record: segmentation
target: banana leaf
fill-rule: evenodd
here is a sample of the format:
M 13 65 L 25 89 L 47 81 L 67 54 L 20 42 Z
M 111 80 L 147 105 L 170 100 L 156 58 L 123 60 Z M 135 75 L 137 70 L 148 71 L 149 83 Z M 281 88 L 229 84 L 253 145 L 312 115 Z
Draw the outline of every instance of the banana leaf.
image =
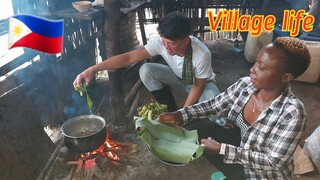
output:
M 154 155 L 158 158 L 164 161 L 175 163 L 188 163 L 193 161 L 199 158 L 203 154 L 204 148 L 203 146 L 199 145 L 198 140 L 198 135 L 196 130 L 188 131 L 181 130 L 156 121 L 151 121 L 144 118 L 137 118 L 135 122 L 136 128 L 140 128 L 139 136 L 148 146 Z

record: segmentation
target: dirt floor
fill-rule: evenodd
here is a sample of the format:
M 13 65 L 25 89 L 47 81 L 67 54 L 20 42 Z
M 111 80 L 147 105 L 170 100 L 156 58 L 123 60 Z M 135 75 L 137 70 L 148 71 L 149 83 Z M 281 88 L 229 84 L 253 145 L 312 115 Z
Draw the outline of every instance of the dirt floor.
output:
M 154 157 L 143 142 L 139 138 L 134 128 L 133 121 L 129 120 L 128 126 L 122 127 L 117 127 L 109 123 L 108 126 L 112 138 L 118 140 L 140 144 L 136 155 L 137 165 L 132 166 L 128 165 L 117 172 L 116 179 L 152 179 L 167 180 L 184 179 L 189 180 L 210 179 L 212 173 L 217 171 L 215 167 L 209 163 L 206 159 L 202 157 L 194 162 L 187 165 L 178 167 L 167 165 L 161 162 Z M 234 52 L 234 43 L 226 40 L 217 40 L 215 41 L 205 42 L 208 46 L 212 53 L 213 63 L 213 68 L 216 75 L 217 84 L 220 90 L 223 91 L 234 82 L 241 77 L 249 74 L 249 70 L 252 65 L 246 61 L 242 52 Z M 320 106 L 319 98 L 320 82 L 314 83 L 292 82 L 292 88 L 294 92 L 305 104 L 309 119 L 301 144 L 302 147 L 305 140 L 320 123 L 320 114 L 318 110 Z M 138 68 L 133 68 L 125 77 L 125 89 L 130 89 L 130 87 L 137 78 L 137 73 Z M 293 179 L 296 180 L 313 180 L 320 179 L 319 171 L 315 171 L 302 175 L 295 175 Z M 148 91 L 142 86 L 140 90 L 140 105 L 149 102 L 154 101 Z M 243 44 L 240 43 L 240 48 L 243 48 Z

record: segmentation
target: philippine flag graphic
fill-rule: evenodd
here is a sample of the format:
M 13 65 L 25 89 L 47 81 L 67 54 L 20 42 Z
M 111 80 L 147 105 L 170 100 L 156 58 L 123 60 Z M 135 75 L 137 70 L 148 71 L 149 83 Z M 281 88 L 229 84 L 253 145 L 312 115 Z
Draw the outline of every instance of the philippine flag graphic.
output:
M 31 15 L 15 15 L 9 18 L 9 49 L 16 47 L 25 47 L 30 48 L 41 51 L 47 53 L 54 54 L 62 52 L 63 40 L 63 20 L 58 20 L 58 21 L 46 19 Z

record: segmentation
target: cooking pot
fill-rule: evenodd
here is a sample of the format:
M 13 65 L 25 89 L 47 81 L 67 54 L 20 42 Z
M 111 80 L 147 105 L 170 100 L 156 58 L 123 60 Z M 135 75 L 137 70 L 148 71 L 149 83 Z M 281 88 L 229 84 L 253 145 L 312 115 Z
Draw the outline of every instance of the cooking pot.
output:
M 101 146 L 106 139 L 107 134 L 106 129 L 106 122 L 104 118 L 100 116 L 94 115 L 82 115 L 80 116 L 74 117 L 70 119 L 63 124 L 61 128 L 62 133 L 64 136 L 64 142 L 66 146 L 70 151 L 80 153 L 89 152 L 95 150 Z

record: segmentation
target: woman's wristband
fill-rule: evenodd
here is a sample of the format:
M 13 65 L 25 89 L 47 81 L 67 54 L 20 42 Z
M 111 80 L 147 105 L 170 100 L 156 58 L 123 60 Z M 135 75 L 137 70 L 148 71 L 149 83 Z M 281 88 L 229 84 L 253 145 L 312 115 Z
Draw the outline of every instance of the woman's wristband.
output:
M 221 155 L 225 155 L 226 145 L 227 144 L 221 143 L 220 150 L 219 154 Z

